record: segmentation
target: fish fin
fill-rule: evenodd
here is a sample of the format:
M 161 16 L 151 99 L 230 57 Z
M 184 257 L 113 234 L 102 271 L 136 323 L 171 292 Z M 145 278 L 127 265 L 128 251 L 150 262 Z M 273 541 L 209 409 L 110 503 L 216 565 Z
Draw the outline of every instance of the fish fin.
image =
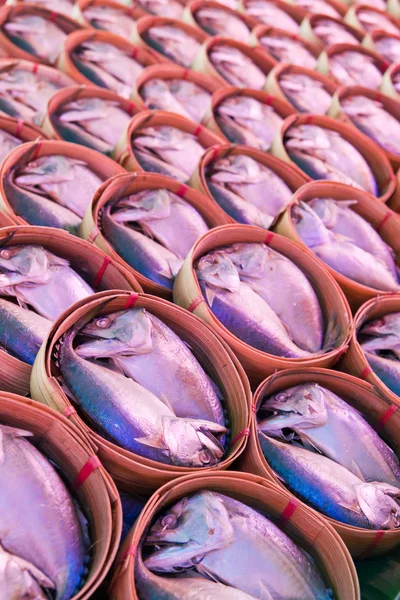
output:
M 216 294 L 214 290 L 208 286 L 206 284 L 205 288 L 205 292 L 207 300 L 208 303 L 211 308 Z
M 160 399 L 171 411 L 175 416 L 175 411 L 169 401 L 167 397 L 164 393 L 161 393 L 160 395 Z
M 360 507 L 356 505 L 351 505 L 347 503 L 344 501 L 340 502 L 338 502 L 338 505 L 346 509 L 347 510 L 356 514 L 360 514 Z
M 357 463 L 353 460 L 351 470 L 355 476 L 356 475 L 362 482 L 365 482 L 365 479 Z
M 341 200 L 340 202 L 340 206 L 343 207 L 343 206 L 347 208 L 348 208 L 357 204 L 358 202 L 358 201 L 354 199 L 355 200 Z
M 221 583 L 221 582 L 216 576 L 213 572 L 203 565 L 201 561 L 200 562 L 196 563 L 195 568 L 196 566 L 196 571 L 204 577 L 216 583 Z
M 165 443 L 165 442 L 161 436 L 152 436 L 148 435 L 150 436 L 145 436 L 137 438 L 135 438 L 135 441 L 141 444 L 154 448 L 162 450 L 167 451 L 168 449 Z
M 26 430 L 11 427 L 3 425 L 0 425 L 0 465 L 4 462 L 5 455 L 4 454 L 4 448 L 3 443 L 5 435 L 9 435 L 13 437 L 28 437 L 33 435 L 32 433 Z

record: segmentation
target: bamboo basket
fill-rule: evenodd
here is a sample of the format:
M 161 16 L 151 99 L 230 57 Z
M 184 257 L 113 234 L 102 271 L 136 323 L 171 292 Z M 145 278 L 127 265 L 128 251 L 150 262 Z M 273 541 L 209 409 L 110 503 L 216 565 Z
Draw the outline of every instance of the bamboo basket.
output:
M 134 274 L 135 278 L 147 293 L 171 299 L 172 295 L 171 290 L 153 281 L 136 271 L 121 258 L 103 235 L 100 228 L 100 214 L 106 203 L 110 202 L 147 189 L 166 189 L 179 195 L 199 212 L 210 228 L 225 224 L 228 220 L 224 212 L 207 197 L 196 190 L 184 185 L 173 179 L 165 176 L 152 173 L 131 173 L 120 175 L 106 181 L 96 194 L 83 220 L 80 230 L 81 237 L 91 242 L 98 247 L 115 261 Z
M 393 81 L 395 76 L 399 74 L 400 70 L 400 63 L 395 63 L 390 65 L 384 74 L 382 79 L 382 83 L 380 89 L 383 93 L 392 98 L 396 100 L 400 100 L 400 95 L 397 91 L 394 85 Z
M 23 49 L 11 40 L 10 36 L 6 32 L 4 26 L 9 20 L 19 16 L 38 16 L 48 21 L 54 22 L 64 33 L 68 34 L 81 29 L 81 25 L 69 17 L 46 9 L 36 5 L 27 5 L 22 3 L 14 6 L 5 6 L 0 9 L 0 56 L 3 58 L 9 58 L 13 57 L 18 59 L 29 60 L 46 65 L 50 65 L 56 63 L 46 58 L 42 58 Z
M 273 4 L 277 7 L 284 12 L 300 25 L 304 17 L 304 10 L 292 4 L 283 0 L 272 0 Z M 255 24 L 260 24 L 261 21 L 250 15 L 248 15 L 247 10 L 248 3 L 247 0 L 239 0 L 238 5 L 237 11 L 245 14 L 250 18 L 254 20 Z
M 297 109 L 291 104 L 282 90 L 280 83 L 280 77 L 285 74 L 298 74 L 305 75 L 322 83 L 325 90 L 332 96 L 338 88 L 338 84 L 328 77 L 323 75 L 320 73 L 297 65 L 281 64 L 277 64 L 269 74 L 266 81 L 265 90 L 278 99 L 284 101 L 293 107 L 293 111 L 297 113 Z
M 95 248 L 87 242 L 73 236 L 65 231 L 51 228 L 28 226 L 8 226 L 0 230 L 0 243 L 6 247 L 23 244 L 30 244 L 39 245 L 70 262 L 72 268 L 82 276 L 96 291 L 100 290 L 117 289 L 141 292 L 141 287 L 130 270 L 108 256 L 99 248 Z M 0 389 L 25 395 L 29 394 L 32 366 L 13 356 L 0 348 Z
M 197 20 L 197 13 L 199 9 L 207 8 L 222 11 L 228 15 L 233 16 L 240 20 L 245 24 L 249 31 L 249 38 L 252 28 L 257 25 L 257 20 L 245 14 L 246 13 L 234 10 L 214 0 L 191 0 L 186 6 L 183 15 L 183 21 L 194 27 L 198 28 L 207 35 L 212 35 L 205 30 L 204 30 Z
M 341 0 L 325 0 L 326 4 L 330 5 L 339 15 L 339 16 L 343 18 L 347 11 L 346 4 Z M 297 0 L 286 0 L 289 4 L 293 4 L 298 10 L 301 14 L 303 18 L 310 13 L 304 8 L 297 4 Z
M 357 338 L 358 331 L 363 323 L 370 320 L 375 319 L 392 312 L 400 312 L 400 293 L 390 295 L 380 296 L 371 299 L 360 307 L 354 318 L 354 326 L 347 355 L 340 363 L 340 368 L 345 371 L 357 377 L 366 381 L 374 387 L 377 391 L 381 395 L 389 399 L 396 406 L 400 407 L 400 398 L 386 386 L 380 378 L 373 371 L 365 357 Z
M 380 147 L 364 134 L 352 126 L 326 116 L 301 114 L 288 117 L 283 123 L 279 134 L 277 134 L 272 145 L 272 153 L 276 156 L 292 165 L 297 169 L 301 171 L 290 159 L 286 151 L 284 144 L 284 138 L 289 128 L 293 126 L 297 126 L 307 124 L 312 124 L 330 130 L 336 131 L 348 142 L 359 151 L 370 167 L 378 186 L 379 194 L 378 198 L 382 203 L 387 202 L 390 197 L 393 193 L 395 188 L 395 179 L 393 171 L 389 161 L 386 155 Z M 312 179 L 307 176 L 308 180 Z
M 219 136 L 227 139 L 223 132 L 219 126 L 215 117 L 215 113 L 221 103 L 228 99 L 237 96 L 251 97 L 264 104 L 271 106 L 278 115 L 285 119 L 296 112 L 288 102 L 277 98 L 264 91 L 255 90 L 248 88 L 237 88 L 230 86 L 217 91 L 212 95 L 211 103 L 203 119 L 202 124 Z
M 375 43 L 382 38 L 386 38 L 395 39 L 400 42 L 400 34 L 389 33 L 383 30 L 373 30 L 372 32 L 368 32 L 363 38 L 362 45 L 368 49 L 376 53 L 380 53 Z M 383 58 L 389 62 L 389 58 L 388 58 L 382 54 Z
M 249 44 L 253 47 L 262 49 L 266 53 L 275 60 L 277 60 L 263 45 L 261 41 L 262 37 L 267 35 L 278 35 L 281 37 L 293 40 L 300 44 L 317 60 L 320 53 L 318 47 L 312 42 L 303 37 L 299 34 L 294 34 L 281 29 L 266 25 L 258 24 L 253 30 L 251 34 Z
M 363 32 L 341 19 L 326 15 L 318 14 L 310 14 L 305 17 L 300 27 L 300 34 L 304 38 L 312 42 L 317 48 L 320 54 L 326 46 L 322 40 L 317 36 L 314 29 L 320 20 L 327 20 L 339 25 L 345 29 L 361 43 L 363 39 Z
M 331 198 L 337 201 L 353 199 L 358 203 L 351 208 L 364 219 L 377 231 L 382 238 L 393 250 L 397 259 L 397 263 L 400 264 L 400 250 L 397 219 L 394 213 L 383 204 L 376 201 L 375 197 L 363 191 L 340 183 L 328 181 L 315 181 L 307 184 L 294 193 L 293 204 L 301 202 L 308 202 L 315 198 Z M 325 268 L 336 280 L 342 289 L 351 307 L 355 311 L 365 302 L 377 296 L 389 296 L 394 293 L 381 291 L 356 282 L 329 267 L 325 262 L 321 261 Z M 302 246 L 306 251 L 311 252 L 297 233 L 291 217 L 291 205 L 283 214 L 275 227 L 275 231 Z
M 258 384 L 262 379 L 280 369 L 311 366 L 324 367 L 333 365 L 346 350 L 350 338 L 351 312 L 344 295 L 339 286 L 321 263 L 309 252 L 283 237 L 253 226 L 232 224 L 219 227 L 204 234 L 192 248 L 175 280 L 174 291 L 174 303 L 190 310 L 208 324 L 227 342 L 241 362 L 252 384 Z M 337 326 L 343 337 L 337 347 L 327 353 L 306 358 L 286 358 L 268 354 L 250 346 L 232 334 L 218 321 L 204 300 L 194 269 L 194 264 L 199 258 L 212 250 L 228 245 L 241 242 L 250 243 L 265 243 L 288 258 L 304 272 L 317 294 L 325 321 L 335 314 Z
M 214 378 L 223 393 L 228 414 L 230 440 L 230 447 L 224 460 L 212 467 L 200 470 L 204 472 L 213 472 L 226 469 L 236 460 L 245 447 L 250 417 L 251 391 L 245 373 L 234 355 L 219 337 L 215 335 L 211 328 L 193 315 L 165 300 L 144 294 L 134 294 L 127 292 L 114 291 L 95 295 L 69 309 L 55 322 L 46 341 L 41 348 L 34 365 L 31 381 L 31 392 L 33 398 L 63 413 L 67 411 L 71 421 L 98 449 L 98 456 L 117 484 L 119 488 L 142 495 L 152 492 L 160 486 L 184 474 L 193 473 L 194 469 L 160 463 L 135 454 L 112 443 L 90 429 L 77 412 L 73 411 L 69 400 L 62 390 L 56 378 L 59 373 L 53 359 L 53 350 L 63 334 L 84 315 L 106 314 L 125 309 L 133 305 L 137 308 L 145 308 L 174 330 L 181 339 L 190 345 L 193 352 L 207 372 Z
M 69 35 L 65 42 L 63 50 L 60 54 L 57 61 L 56 66 L 58 70 L 71 76 L 77 83 L 92 86 L 96 85 L 91 80 L 84 76 L 75 64 L 72 56 L 77 47 L 88 41 L 93 41 L 107 43 L 111 44 L 120 50 L 128 54 L 144 67 L 159 62 L 154 55 L 142 48 L 139 48 L 121 37 L 105 31 L 90 29 L 86 29 L 81 31 L 77 31 Z
M 399 23 L 397 19 L 387 11 L 383 11 L 373 6 L 367 4 L 363 4 L 361 0 L 361 3 L 351 5 L 349 9 L 344 18 L 344 21 L 357 28 L 360 30 L 368 32 L 364 28 L 358 16 L 359 11 L 366 9 L 377 14 L 381 16 L 382 15 L 389 19 L 394 26 L 399 30 Z
M 90 556 L 91 560 L 88 574 L 84 586 L 70 600 L 89 600 L 105 578 L 112 564 L 118 549 L 122 523 L 122 511 L 118 492 L 112 480 L 98 461 L 93 449 L 81 435 L 77 429 L 71 426 L 67 419 L 54 411 L 29 399 L 9 393 L 0 392 L 0 423 L 9 426 L 23 429 L 33 433 L 33 437 L 29 438 L 40 451 L 57 465 L 61 467 L 63 477 L 69 489 L 77 488 L 73 495 L 78 501 L 88 521 L 91 539 Z
M 206 170 L 209 164 L 218 158 L 223 158 L 230 155 L 243 154 L 250 157 L 270 169 L 284 181 L 293 192 L 310 180 L 299 170 L 293 168 L 270 154 L 260 150 L 243 145 L 233 144 L 226 144 L 221 146 L 209 148 L 204 154 L 192 176 L 189 182 L 190 186 L 203 193 L 213 200 L 215 204 L 219 206 L 212 194 L 208 186 L 206 178 Z M 237 222 L 225 212 L 229 224 Z
M 332 100 L 332 104 L 327 114 L 336 119 L 340 119 L 358 129 L 349 116 L 344 111 L 341 105 L 341 101 L 352 96 L 363 96 L 381 103 L 386 112 L 393 116 L 396 120 L 400 120 L 400 103 L 378 91 L 360 86 L 339 87 Z M 395 172 L 400 166 L 400 154 L 396 154 L 381 147 L 386 156 L 389 160 Z M 376 141 L 375 143 L 379 145 Z
M 169 126 L 174 127 L 197 137 L 198 143 L 206 149 L 212 146 L 223 144 L 224 140 L 206 128 L 192 121 L 174 113 L 159 110 L 155 111 L 148 110 L 143 111 L 132 118 L 127 130 L 118 143 L 114 152 L 114 159 L 128 171 L 143 172 L 143 169 L 137 160 L 135 156 L 131 141 L 133 135 L 139 130 L 146 127 Z
M 313 557 L 326 582 L 334 590 L 334 597 L 338 600 L 360 600 L 360 595 L 357 574 L 351 557 L 339 536 L 327 522 L 313 511 L 301 503 L 296 504 L 295 510 L 290 510 L 290 517 L 286 516 L 289 507 L 293 507 L 293 496 L 270 481 L 250 474 L 229 472 L 196 476 L 192 475 L 181 478 L 165 485 L 152 496 L 127 537 L 117 557 L 116 566 L 110 588 L 110 600 L 138 600 L 134 577 L 136 557 L 141 550 L 141 543 L 148 529 L 158 514 L 184 497 L 205 489 L 230 496 L 261 512 L 280 526 L 293 541 L 307 550 Z
M 398 215 L 400 212 L 400 175 L 398 170 L 395 178 L 396 184 L 396 186 L 392 196 L 391 197 L 388 202 L 388 206 Z
M 255 393 L 253 403 L 253 414 L 250 438 L 245 452 L 241 460 L 240 468 L 271 480 L 285 490 L 283 485 L 265 459 L 261 450 L 258 439 L 257 430 L 256 412 L 264 396 L 271 395 L 295 385 L 307 382 L 314 382 L 328 389 L 342 398 L 361 413 L 366 419 L 392 447 L 396 454 L 400 455 L 400 439 L 399 435 L 400 413 L 392 403 L 390 399 L 378 393 L 376 389 L 371 385 L 347 374 L 325 369 L 310 368 L 282 371 L 271 376 L 261 383 Z M 327 517 L 323 516 L 342 538 L 353 558 L 365 558 L 385 553 L 400 544 L 400 530 L 378 531 L 351 526 Z M 318 514 L 314 509 L 309 509 Z
M 19 224 L 25 225 L 28 224 L 23 218 L 14 212 L 7 198 L 5 182 L 10 170 L 18 164 L 20 165 L 40 157 L 58 154 L 84 161 L 91 170 L 104 180 L 117 174 L 125 173 L 124 169 L 110 158 L 94 150 L 75 144 L 67 142 L 54 140 L 41 140 L 34 142 L 29 142 L 15 148 L 6 158 L 0 166 L 0 209 L 13 219 Z
M 67 141 L 62 136 L 62 131 L 59 130 L 57 116 L 63 113 L 64 105 L 70 102 L 80 100 L 86 98 L 98 98 L 118 104 L 120 109 L 132 116 L 136 114 L 145 108 L 144 104 L 140 101 L 135 102 L 119 96 L 111 90 L 94 86 L 77 85 L 62 89 L 52 96 L 47 105 L 47 111 L 43 118 L 41 125 L 42 130 L 52 139 L 63 141 Z M 94 143 L 92 146 L 89 141 L 86 146 L 100 152 Z
M 267 76 L 277 62 L 266 52 L 259 48 L 251 48 L 246 44 L 221 36 L 215 36 L 208 39 L 204 42 L 196 56 L 191 68 L 195 71 L 200 72 L 216 80 L 221 84 L 225 86 L 230 85 L 219 73 L 210 60 L 209 54 L 213 47 L 219 44 L 230 47 L 235 48 L 240 51 L 255 63 L 263 73 Z
M 89 21 L 85 17 L 85 11 L 89 8 L 95 6 L 107 7 L 116 11 L 120 12 L 129 17 L 134 21 L 146 15 L 147 13 L 135 3 L 135 5 L 124 4 L 117 0 L 78 0 L 74 5 L 72 13 L 73 18 L 85 28 L 91 28 L 93 27 Z
M 320 72 L 336 81 L 330 71 L 330 59 L 335 55 L 347 51 L 357 52 L 370 57 L 379 71 L 384 75 L 390 64 L 379 54 L 361 45 L 357 46 L 350 44 L 342 43 L 344 44 L 334 44 L 323 50 L 319 57 L 316 69 Z M 339 81 L 337 85 L 342 85 Z
M 137 23 L 132 33 L 132 43 L 148 52 L 157 59 L 158 63 L 170 63 L 175 64 L 173 60 L 168 58 L 167 56 L 155 50 L 146 40 L 148 30 L 152 27 L 172 26 L 183 31 L 190 36 L 201 45 L 209 37 L 205 32 L 197 27 L 193 27 L 185 22 L 176 19 L 172 19 L 165 17 L 149 15 L 141 18 Z

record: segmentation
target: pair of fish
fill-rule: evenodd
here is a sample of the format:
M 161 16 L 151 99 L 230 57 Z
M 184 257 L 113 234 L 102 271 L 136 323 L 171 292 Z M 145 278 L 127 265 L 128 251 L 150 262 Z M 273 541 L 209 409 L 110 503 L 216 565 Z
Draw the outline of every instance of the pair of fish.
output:
M 104 42 L 88 40 L 77 47 L 72 54 L 71 57 L 79 71 L 93 83 L 101 87 L 113 90 L 119 95 L 125 98 L 130 98 L 132 90 L 138 76 L 143 70 L 143 66 L 125 51 L 108 42 Z
M 269 229 L 290 202 L 292 197 L 292 192 L 286 184 L 273 170 L 244 154 L 231 154 L 226 157 L 214 161 L 207 167 L 206 176 L 208 188 L 213 197 L 223 210 L 238 222 L 255 225 Z
M 344 400 L 329 390 L 315 383 L 305 383 L 283 390 L 264 400 L 259 411 L 258 433 L 261 448 L 267 461 L 281 479 L 308 504 L 330 517 L 346 524 L 369 529 L 394 529 L 400 526 L 400 465 L 397 457 L 392 450 L 378 435 L 359 412 Z
M 18 67 L 18 61 L 4 66 L 0 66 L 0 111 L 14 117 L 22 119 L 28 122 L 33 122 L 39 125 L 47 109 L 47 104 L 51 97 L 60 89 L 68 85 L 73 85 L 74 82 L 67 76 L 54 70 L 54 77 L 50 78 L 49 71 L 43 72 L 40 68 L 35 71 L 33 62 L 32 64 L 32 72 Z
M 310 202 L 294 206 L 292 210 L 292 217 L 296 231 L 306 245 L 322 260 L 336 271 L 358 283 L 378 290 L 391 291 L 397 291 L 399 287 L 397 268 L 395 264 L 392 251 L 368 222 L 350 208 L 358 203 L 352 200 L 338 202 L 328 198 L 316 198 Z
M 74 4 L 73 0 L 57 0 L 57 12 L 71 17 L 72 15 Z M 54 10 L 54 0 L 24 0 L 24 4 L 33 4 L 38 5 L 41 7 L 46 8 L 50 10 Z
M 291 104 L 300 112 L 325 115 L 331 105 L 332 97 L 324 87 L 322 82 L 310 76 L 300 73 L 292 73 L 284 72 L 279 77 L 279 84 L 283 93 Z
M 400 313 L 390 313 L 367 322 L 360 329 L 358 333 L 358 339 L 361 343 L 361 347 L 368 362 L 375 373 L 395 394 L 400 395 Z
M 104 30 L 122 37 L 129 40 L 135 25 L 135 21 L 133 17 L 121 8 L 121 11 L 111 6 L 103 5 L 90 5 L 85 9 L 83 11 L 83 15 L 86 21 L 95 29 Z
M 385 12 L 379 12 L 375 10 L 371 10 L 367 8 L 360 7 L 357 12 L 357 18 L 364 30 L 368 32 L 375 30 L 382 30 L 388 33 L 399 34 L 400 32 L 398 27 L 396 26 Z
M 49 63 L 54 64 L 63 47 L 67 34 L 62 28 L 48 18 L 45 18 L 39 15 L 27 14 L 19 14 L 11 17 L 2 27 L 12 42 L 23 50 L 36 57 L 47 60 Z
M 191 467 L 205 467 L 217 464 L 224 454 L 223 444 L 226 432 L 224 413 L 221 402 L 221 393 L 184 342 L 167 326 L 151 313 L 142 309 L 132 309 L 101 316 L 88 323 L 79 322 L 65 334 L 59 345 L 57 356 L 63 380 L 81 410 L 102 433 L 119 445 L 139 455 L 162 463 Z M 78 333 L 93 339 L 74 347 L 74 341 Z M 112 363 L 103 363 L 92 359 L 110 359 Z
M 337 131 L 310 124 L 290 126 L 286 132 L 284 140 L 284 144 L 289 157 L 292 161 L 313 179 L 321 179 L 340 182 L 366 191 L 376 196 L 379 194 L 377 182 L 369 165 L 361 153 Z
M 207 6 L 196 11 L 194 16 L 196 21 L 202 29 L 212 36 L 223 36 L 245 43 L 249 42 L 250 30 L 243 20 L 240 18 L 239 14 L 234 15 L 220 8 Z
M 325 351 L 323 318 L 321 309 L 316 293 L 307 278 L 297 266 L 286 257 L 263 244 L 251 243 L 238 243 L 227 247 L 212 251 L 202 257 L 195 266 L 197 277 L 204 296 L 212 312 L 224 327 L 241 340 L 253 347 L 273 355 L 291 358 L 304 358 Z
M 332 591 L 327 588 L 312 558 L 299 547 L 268 518 L 248 505 L 229 496 L 206 489 L 184 498 L 167 510 L 151 527 L 144 540 L 145 546 L 155 546 L 156 550 L 143 561 L 140 551 L 135 570 L 135 580 L 141 599 L 148 600 L 161 597 L 167 600 L 197 598 L 201 599 L 218 598 L 229 600 L 249 600 L 254 597 L 263 600 L 289 600 L 294 598 L 304 600 L 332 600 Z M 182 573 L 184 579 L 155 576 L 152 571 L 163 573 Z M 190 576 L 193 570 L 197 576 L 193 580 Z
M 127 128 L 131 117 L 117 102 L 94 96 L 71 101 L 62 105 L 55 115 L 52 115 L 52 120 L 63 139 L 92 148 L 107 155 L 111 155 L 120 138 Z
M 106 205 L 101 216 L 101 227 L 104 234 L 115 250 L 130 266 L 156 283 L 172 289 L 174 279 L 189 251 L 198 238 L 208 231 L 208 226 L 198 211 L 187 202 L 166 189 L 155 189 L 142 191 Z
M 282 30 L 292 33 L 298 33 L 300 28 L 299 24 L 284 10 L 284 3 L 283 6 L 273 0 L 246 0 L 244 5 L 246 14 L 254 18 L 258 21 L 264 24 L 276 27 Z
M 341 100 L 341 106 L 345 113 L 358 128 L 382 147 L 385 151 L 400 155 L 400 124 L 397 118 L 396 118 L 386 111 L 382 103 L 371 99 L 365 96 L 356 96 L 356 95 Z
M 87 208 L 96 190 L 101 184 L 103 180 L 83 161 L 71 158 L 67 156 L 55 154 L 41 157 L 32 161 L 21 161 L 7 173 L 4 182 L 4 186 L 8 200 L 14 212 L 32 225 L 46 226 L 66 229 L 72 232 L 76 233 Z
M 177 0 L 138 0 L 138 4 L 146 11 L 154 15 L 176 19 L 180 19 L 182 17 L 183 9 L 183 5 Z
M 324 0 L 296 0 L 294 4 L 299 7 L 305 10 L 309 13 L 321 14 L 337 18 L 341 18 L 341 16 L 337 10 L 330 4 Z
M 29 440 L 31 433 L 17 428 L 0 425 L 0 476 L 4 483 L 0 497 L 0 597 L 5 600 L 28 598 L 43 600 L 51 597 L 57 600 L 70 600 L 78 591 L 84 582 L 89 544 L 86 521 L 54 466 Z
M 396 63 L 400 62 L 400 41 L 397 37 L 389 35 L 383 35 L 378 38 L 374 40 L 374 44 L 377 51 L 380 54 L 388 61 L 391 63 Z
M 197 53 L 201 45 L 194 37 L 186 32 L 183 28 L 172 25 L 162 25 L 150 27 L 143 36 L 148 44 L 160 53 L 173 61 L 173 62 L 188 68 L 191 66 Z
M 336 18 L 324 16 L 319 18 L 315 21 L 313 28 L 314 33 L 322 42 L 326 46 L 339 43 L 353 44 L 358 45 L 359 41 L 356 36 L 351 33 L 344 23 L 338 21 Z
M 293 38 L 285 32 L 271 31 L 259 38 L 261 46 L 279 62 L 302 66 L 307 68 L 314 69 L 317 63 L 317 59 L 307 47 L 302 43 L 300 38 Z
M 185 182 L 190 178 L 205 151 L 195 136 L 175 127 L 166 125 L 151 127 L 146 127 L 135 132 L 132 137 L 132 147 L 136 158 L 141 166 L 144 170 L 169 176 L 180 181 Z
M 156 109 L 164 110 L 175 113 L 199 123 L 203 120 L 211 99 L 211 94 L 205 89 L 199 85 L 183 79 L 169 79 L 153 78 L 144 83 L 140 89 L 140 94 L 149 109 Z
M 373 89 L 379 89 L 382 82 L 382 73 L 376 65 L 373 58 L 356 50 L 347 50 L 345 51 L 336 53 L 329 58 L 330 72 L 333 77 L 341 84 L 346 86 L 359 85 Z
M 29 364 L 33 364 L 38 351 L 49 331 L 53 322 L 63 311 L 76 302 L 94 293 L 92 289 L 84 279 L 69 266 L 69 262 L 39 246 L 25 245 L 19 245 L 0 248 L 0 295 L 15 299 L 18 303 L 0 297 L 0 346 L 12 355 Z
M 238 95 L 229 97 L 219 104 L 215 111 L 215 118 L 218 125 L 224 134 L 231 142 L 242 144 L 262 150 L 269 150 L 276 134 L 279 130 L 284 120 L 273 107 L 247 95 Z
M 252 59 L 238 49 L 222 43 L 219 43 L 213 46 L 209 54 L 209 58 L 212 64 L 220 75 L 230 84 L 237 87 L 246 87 L 259 90 L 263 88 L 266 82 L 266 78 L 265 74 L 255 63 Z

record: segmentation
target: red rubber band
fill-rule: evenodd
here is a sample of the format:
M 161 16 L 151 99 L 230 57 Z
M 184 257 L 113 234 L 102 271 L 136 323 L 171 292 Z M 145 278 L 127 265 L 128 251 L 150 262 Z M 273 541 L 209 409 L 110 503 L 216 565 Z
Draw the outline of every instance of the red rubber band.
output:
M 195 130 L 194 132 L 194 136 L 198 137 L 201 133 L 203 131 L 203 127 L 202 125 L 198 125 Z
M 182 75 L 182 79 L 184 80 L 187 79 L 188 76 L 190 71 L 188 70 L 190 69 L 185 69 Z
M 313 115 L 308 115 L 305 120 L 305 124 L 310 125 L 308 124 L 312 124 L 313 119 Z
M 188 189 L 188 186 L 184 185 L 186 184 L 181 184 L 176 193 L 176 195 L 177 195 L 182 198 L 184 197 Z
M 52 11 L 49 17 L 49 19 L 51 22 L 55 22 L 55 21 L 57 17 L 57 13 L 56 11 Z
M 381 416 L 378 420 L 375 426 L 375 430 L 379 430 L 385 426 L 396 411 L 397 411 L 398 407 L 394 404 L 392 404 Z
M 125 305 L 124 306 L 124 310 L 129 308 L 133 307 L 137 300 L 139 296 L 138 293 L 134 292 L 132 292 L 127 299 L 127 301 Z
M 268 230 L 265 240 L 264 244 L 265 243 L 267 246 L 271 242 L 274 237 L 275 234 L 273 232 L 269 231 Z
M 38 69 L 39 65 L 38 63 L 33 63 L 32 69 L 32 73 L 35 74 L 36 74 Z
M 378 530 L 373 541 L 371 543 L 366 549 L 363 554 L 360 558 L 362 559 L 366 558 L 377 545 L 381 538 L 384 536 L 385 532 L 384 530 Z
M 220 152 L 221 148 L 221 146 L 219 145 L 215 145 L 217 146 L 214 146 L 213 152 L 211 156 L 210 162 L 213 162 L 218 156 Z
M 105 255 L 103 263 L 96 276 L 93 285 L 94 289 L 95 288 L 99 287 L 100 284 L 104 274 L 108 265 L 112 262 L 110 257 Z
M 386 71 L 389 67 L 390 65 L 391 64 L 384 60 L 380 61 L 382 62 L 382 66 L 384 71 Z
M 267 94 L 265 99 L 264 104 L 268 105 L 272 105 L 274 98 L 274 97 L 269 94 Z
M 22 131 L 22 130 L 24 123 L 22 119 L 18 119 L 15 133 L 16 137 L 19 137 Z
M 134 102 L 130 101 L 128 105 L 128 110 L 129 114 L 134 115 L 137 111 L 138 110 L 136 104 Z
M 342 346 L 342 347 L 338 349 L 336 357 L 337 360 L 344 354 L 347 352 L 348 346 Z
M 251 409 L 253 413 L 257 413 L 257 408 L 255 404 L 253 404 Z
M 379 232 L 380 230 L 384 225 L 391 217 L 393 213 L 390 211 L 388 211 L 383 218 L 376 228 L 376 231 Z
M 248 437 L 250 434 L 250 429 L 248 426 L 238 433 L 238 435 L 232 440 L 231 445 L 231 446 L 235 445 L 238 441 L 244 437 Z
M 278 525 L 280 528 L 284 528 L 285 526 L 290 520 L 294 513 L 296 509 L 300 504 L 300 501 L 295 498 L 290 499 L 290 500 L 285 508 L 281 514 L 279 519 L 278 521 Z
M 134 47 L 132 51 L 131 55 L 133 59 L 136 59 L 138 52 L 138 48 Z
M 203 301 L 204 303 L 204 298 L 202 297 L 198 297 L 190 304 L 187 310 L 190 312 L 193 312 Z
M 137 547 L 132 545 L 127 548 L 127 549 L 122 555 L 119 561 L 118 560 L 118 564 L 120 564 L 124 562 L 126 558 L 130 557 L 128 556 L 133 556 L 134 559 L 137 553 Z
M 359 378 L 361 379 L 365 379 L 367 376 L 373 372 L 371 368 L 368 366 L 363 369 L 364 370 L 360 373 Z
M 97 456 L 92 456 L 81 469 L 76 478 L 72 484 L 72 490 L 75 492 L 80 488 L 87 479 L 97 468 L 102 466 L 100 461 Z
M 42 142 L 40 139 L 36 144 L 31 157 L 31 160 L 35 160 L 38 158 L 42 144 Z
M 63 416 L 67 418 L 71 416 L 72 414 L 76 414 L 76 412 L 75 408 L 71 405 L 67 407 L 62 414 L 63 414 Z
M 381 92 L 377 92 L 376 95 L 376 99 L 378 102 L 381 101 L 382 97 L 382 93 Z

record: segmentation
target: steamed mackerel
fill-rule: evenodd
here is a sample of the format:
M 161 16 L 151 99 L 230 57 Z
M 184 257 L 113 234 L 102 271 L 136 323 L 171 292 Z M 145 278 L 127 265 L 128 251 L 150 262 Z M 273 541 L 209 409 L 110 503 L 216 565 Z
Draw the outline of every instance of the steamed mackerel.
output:
M 283 93 L 291 104 L 300 112 L 319 114 L 325 115 L 331 104 L 332 100 L 331 96 L 325 89 L 322 82 L 306 75 L 295 73 L 283 73 L 279 78 L 279 84 Z
M 140 89 L 140 93 L 146 105 L 150 109 L 160 109 L 175 113 L 199 123 L 201 122 L 205 114 L 211 98 L 211 94 L 206 90 L 200 86 L 190 81 L 177 79 L 164 79 L 153 78 L 144 83 Z
M 188 34 L 183 28 L 179 28 L 173 25 L 162 25 L 150 27 L 144 36 L 147 42 L 156 50 L 174 62 L 187 68 L 190 67 L 201 45 L 193 36 Z

